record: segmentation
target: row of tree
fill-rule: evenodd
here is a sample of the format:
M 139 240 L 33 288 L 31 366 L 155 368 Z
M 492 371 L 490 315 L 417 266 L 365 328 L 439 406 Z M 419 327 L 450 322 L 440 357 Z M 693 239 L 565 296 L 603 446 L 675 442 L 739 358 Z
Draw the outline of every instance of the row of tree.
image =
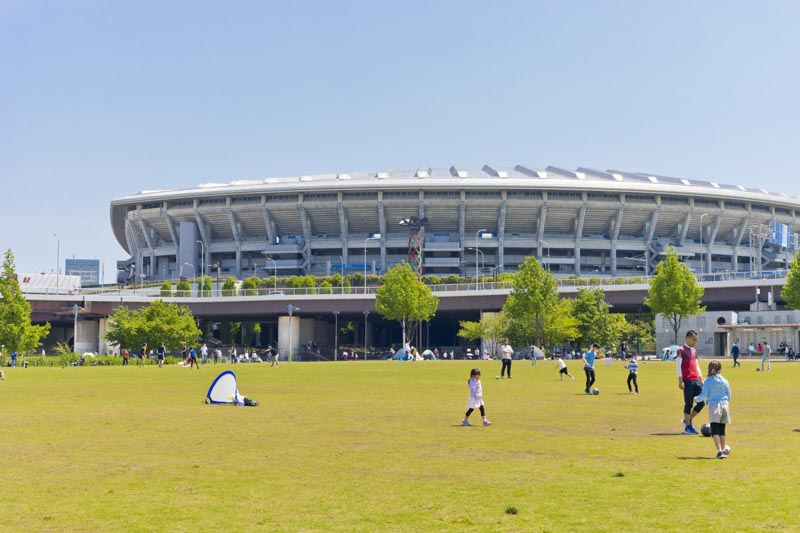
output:
M 624 339 L 641 338 L 650 334 L 651 328 L 642 329 L 640 324 L 631 324 L 624 315 L 611 313 L 602 290 L 598 288 L 580 289 L 575 299 L 559 299 L 556 278 L 533 257 L 529 257 L 511 278 L 512 290 L 499 314 L 484 317 L 479 322 L 462 322 L 460 336 L 467 339 L 500 339 L 507 336 L 515 343 L 553 346 L 571 340 L 582 346 L 594 342 L 607 346 Z M 202 335 L 188 307 L 157 301 L 135 312 L 125 307 L 116 308 L 105 337 L 112 345 L 134 347 L 144 342 L 164 342 L 170 350 L 178 349 L 182 342 L 195 342 Z M 674 249 L 668 248 L 665 259 L 658 264 L 644 303 L 653 314 L 663 314 L 673 330 L 675 343 L 684 318 L 705 312 L 701 302 L 703 290 L 693 273 L 680 261 Z M 424 283 L 431 280 L 420 280 L 408 264 L 399 264 L 386 273 L 376 294 L 376 310 L 385 318 L 399 322 L 403 326 L 404 340 L 411 342 L 420 322 L 429 321 L 438 310 L 438 299 Z M 31 306 L 22 294 L 17 281 L 13 253 L 9 250 L 5 253 L 0 286 L 0 349 L 25 353 L 33 351 L 49 333 L 50 325 L 31 325 Z M 800 259 L 794 258 L 782 295 L 789 308 L 800 308 Z M 232 338 L 242 329 L 254 336 L 258 333 L 258 324 L 231 323 L 225 333 Z M 242 282 L 241 290 L 257 290 L 263 283 L 262 278 L 249 278 Z M 211 277 L 203 276 L 199 288 L 201 295 L 212 290 Z M 294 283 L 317 287 L 317 277 L 304 276 Z M 221 291 L 236 291 L 237 281 L 228 277 Z M 184 281 L 176 290 L 191 290 L 190 282 Z M 319 283 L 347 282 L 334 276 Z M 172 293 L 172 287 L 162 286 L 162 291 Z

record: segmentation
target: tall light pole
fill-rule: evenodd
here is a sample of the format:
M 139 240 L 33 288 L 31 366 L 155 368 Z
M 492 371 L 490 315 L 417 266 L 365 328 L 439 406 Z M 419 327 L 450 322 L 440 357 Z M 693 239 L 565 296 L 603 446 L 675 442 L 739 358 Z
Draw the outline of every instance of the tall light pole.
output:
M 182 277 L 182 270 L 183 266 L 188 266 L 192 268 L 193 272 L 192 277 L 196 277 L 196 273 L 194 265 L 190 263 L 186 262 L 182 263 L 181 264 L 179 270 L 179 277 Z M 187 296 L 191 297 L 191 290 L 190 288 L 190 294 Z M 184 297 L 186 296 L 185 294 Z
M 333 313 L 335 317 L 335 331 L 334 352 L 334 361 L 338 361 L 338 319 L 339 311 L 333 311 Z
M 365 239 L 364 244 L 364 294 L 366 294 L 366 290 L 367 286 L 366 284 L 367 272 L 367 242 L 370 240 L 377 240 L 381 239 L 381 233 L 376 233 Z
M 371 313 L 368 311 L 364 311 L 365 322 L 364 323 L 364 360 L 367 361 L 368 345 L 367 347 L 368 339 L 368 315 Z
M 291 304 L 288 304 L 287 308 L 289 315 L 289 342 L 288 361 L 292 363 L 292 347 L 293 343 L 292 334 L 292 321 L 293 311 L 299 311 L 300 308 Z
M 476 231 L 476 237 L 475 246 L 476 252 L 475 256 L 476 274 L 476 290 L 479 289 L 479 279 L 478 258 L 479 246 L 478 241 L 480 234 L 483 232 L 489 231 L 485 229 L 480 229 Z
M 701 273 L 705 274 L 706 269 L 705 265 L 706 261 L 705 252 L 703 249 L 703 232 L 704 228 L 703 223 L 703 218 L 708 215 L 708 213 L 704 213 L 700 215 L 700 234 L 701 256 Z
M 475 252 L 480 254 L 481 258 L 482 269 L 485 270 L 485 256 L 484 252 L 483 252 L 477 248 L 474 248 Z M 477 270 L 476 268 L 476 272 L 477 274 Z M 469 249 L 472 250 L 472 248 Z
M 195 241 L 201 245 L 201 278 L 205 277 L 204 276 L 205 270 L 204 271 L 205 263 L 205 247 L 203 241 L 199 240 Z
M 266 256 L 265 255 L 265 260 L 270 261 L 272 262 L 274 269 L 274 277 L 273 275 L 274 281 L 274 285 L 273 290 L 277 290 L 277 264 L 275 260 L 270 257 Z
M 55 270 L 56 276 L 56 295 L 59 291 L 59 274 L 60 252 L 60 240 L 57 234 L 51 234 L 56 238 L 57 242 L 57 251 L 56 272 Z

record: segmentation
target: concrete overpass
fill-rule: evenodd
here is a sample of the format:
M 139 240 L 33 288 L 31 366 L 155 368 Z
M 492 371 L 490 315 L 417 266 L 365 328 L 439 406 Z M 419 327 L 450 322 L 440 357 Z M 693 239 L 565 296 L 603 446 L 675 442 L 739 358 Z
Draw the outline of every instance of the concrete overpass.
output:
M 50 322 L 53 326 L 53 333 L 46 343 L 65 342 L 71 339 L 74 332 L 73 305 L 80 305 L 77 351 L 106 351 L 101 340 L 107 318 L 120 304 L 135 309 L 158 299 L 186 305 L 201 322 L 260 322 L 266 338 L 281 340 L 284 327 L 288 326 L 287 305 L 299 307 L 293 314 L 299 336 L 293 343 L 299 343 L 306 337 L 332 343 L 334 323 L 340 321 L 354 322 L 357 338 L 373 340 L 378 346 L 400 341 L 396 323 L 386 322 L 375 311 L 375 287 L 333 288 L 333 294 L 315 294 L 309 289 L 282 289 L 252 296 L 172 297 L 161 298 L 157 287 L 67 295 L 26 295 L 33 308 L 32 320 L 38 323 Z M 461 344 L 456 335 L 459 320 L 477 320 L 483 312 L 500 311 L 511 289 L 507 283 L 438 285 L 430 287 L 440 297 L 439 311 L 426 332 L 431 345 L 451 346 Z M 770 292 L 775 302 L 781 303 L 780 292 L 785 282 L 785 271 L 761 276 L 723 274 L 706 276 L 700 283 L 705 289 L 703 303 L 711 310 L 744 311 L 756 300 L 768 302 Z M 649 286 L 644 278 L 586 279 L 559 279 L 559 292 L 562 297 L 574 297 L 580 288 L 595 286 L 602 288 L 613 311 L 630 313 L 648 311 L 643 302 Z

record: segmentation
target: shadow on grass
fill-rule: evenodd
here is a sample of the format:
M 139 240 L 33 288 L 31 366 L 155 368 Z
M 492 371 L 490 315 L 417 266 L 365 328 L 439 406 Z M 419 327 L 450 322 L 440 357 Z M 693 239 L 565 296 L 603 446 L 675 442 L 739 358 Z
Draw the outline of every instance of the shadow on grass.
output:
M 679 433 L 673 432 L 669 433 L 653 433 L 649 434 L 652 436 L 671 437 L 678 437 L 678 436 L 682 437 L 686 436 L 681 432 Z
M 800 433 L 800 429 L 795 429 L 791 431 L 796 432 Z
M 687 457 L 683 456 L 678 456 L 677 459 L 682 460 L 717 460 L 716 457 L 708 456 Z

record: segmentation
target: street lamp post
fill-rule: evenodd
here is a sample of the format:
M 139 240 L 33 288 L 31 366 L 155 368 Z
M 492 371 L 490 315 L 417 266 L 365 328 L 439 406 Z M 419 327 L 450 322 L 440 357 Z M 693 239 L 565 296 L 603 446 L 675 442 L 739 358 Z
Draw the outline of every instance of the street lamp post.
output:
M 376 233 L 365 239 L 364 244 L 364 294 L 366 294 L 366 289 L 367 267 L 367 242 L 370 240 L 378 240 L 382 237 L 380 233 Z
M 485 270 L 485 256 L 484 252 L 483 252 L 477 248 L 473 248 L 476 252 L 476 254 L 479 253 L 481 257 L 482 270 Z M 477 273 L 477 267 L 476 269 L 476 275 Z M 472 248 L 469 249 L 472 250 Z
M 277 290 L 277 264 L 275 260 L 270 257 L 266 256 L 265 255 L 265 260 L 270 261 L 272 262 L 274 270 L 274 283 L 273 290 Z M 266 264 L 265 267 L 266 269 Z
M 485 229 L 480 229 L 476 231 L 476 237 L 475 246 L 476 252 L 475 257 L 476 279 L 476 290 L 480 289 L 479 288 L 479 279 L 478 258 L 479 246 L 478 242 L 479 236 L 482 232 L 484 232 L 488 230 L 484 228 Z
M 368 315 L 371 313 L 368 311 L 364 311 L 365 322 L 364 323 L 364 360 L 367 361 L 368 345 Z
M 187 266 L 192 268 L 193 272 L 191 277 L 196 277 L 196 271 L 194 265 L 190 263 L 186 262 L 182 263 L 181 263 L 179 271 L 179 276 L 182 277 L 182 272 L 183 266 Z M 190 292 L 189 296 L 191 296 L 191 289 Z
M 338 319 L 339 311 L 333 311 L 333 313 L 335 317 L 335 331 L 334 352 L 334 361 L 338 361 Z
M 55 270 L 56 276 L 56 295 L 59 291 L 59 274 L 60 252 L 60 240 L 57 234 L 53 234 L 57 241 L 57 251 L 56 272 Z
M 289 342 L 288 361 L 292 363 L 292 347 L 293 343 L 292 332 L 292 318 L 294 310 L 299 312 L 300 308 L 291 304 L 288 304 L 287 308 L 289 315 Z
M 195 241 L 201 245 L 201 278 L 203 278 L 205 273 L 205 268 L 204 270 L 205 262 L 205 247 L 203 241 L 199 240 Z

